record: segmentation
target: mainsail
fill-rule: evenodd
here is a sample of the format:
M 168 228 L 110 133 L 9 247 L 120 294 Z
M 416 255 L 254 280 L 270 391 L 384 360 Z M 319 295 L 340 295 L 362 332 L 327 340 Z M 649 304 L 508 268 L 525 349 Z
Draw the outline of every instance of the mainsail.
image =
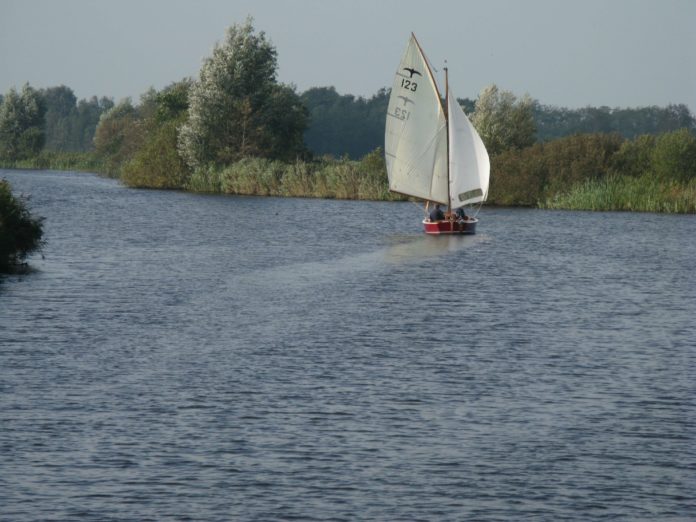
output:
M 397 70 L 388 106 L 385 134 L 385 153 L 390 190 L 423 199 L 448 204 L 447 172 L 447 125 L 438 90 L 428 64 L 413 34 Z
M 447 115 L 444 111 L 438 88 L 428 63 L 414 35 L 412 35 L 397 70 L 389 102 L 385 133 L 385 153 L 390 190 L 430 201 L 446 204 L 452 209 L 468 204 L 485 201 L 488 192 L 490 164 L 484 144 L 451 92 L 447 90 Z

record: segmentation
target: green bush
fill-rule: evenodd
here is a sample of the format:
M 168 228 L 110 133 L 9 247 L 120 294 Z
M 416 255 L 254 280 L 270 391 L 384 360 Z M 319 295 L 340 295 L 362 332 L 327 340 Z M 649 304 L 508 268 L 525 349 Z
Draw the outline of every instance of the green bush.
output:
M 25 259 L 27 255 L 41 248 L 41 240 L 43 233 L 42 218 L 33 217 L 27 208 L 25 199 L 13 197 L 9 183 L 5 180 L 0 180 L 0 272 L 8 272 Z
M 696 177 L 696 137 L 686 129 L 681 129 L 676 131 L 660 135 L 656 140 L 652 156 L 652 168 L 655 176 L 662 180 L 674 180 L 682 182 L 688 182 Z
M 136 152 L 134 157 L 123 166 L 121 173 L 121 180 L 127 185 L 133 187 L 146 188 L 180 189 L 185 187 L 189 181 L 190 171 L 179 155 L 176 148 L 177 138 L 177 120 L 172 120 L 161 125 L 148 134 L 144 145 Z

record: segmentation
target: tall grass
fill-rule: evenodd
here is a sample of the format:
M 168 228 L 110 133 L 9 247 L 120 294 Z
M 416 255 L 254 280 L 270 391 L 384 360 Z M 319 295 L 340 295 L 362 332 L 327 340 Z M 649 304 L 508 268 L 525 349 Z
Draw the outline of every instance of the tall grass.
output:
M 185 188 L 190 191 L 244 195 L 370 200 L 403 200 L 402 196 L 389 192 L 388 182 L 380 151 L 367 156 L 360 161 L 325 159 L 309 162 L 300 160 L 290 163 L 258 158 L 247 158 L 225 167 L 207 167 L 196 170 L 191 176 Z
M 5 168 L 49 170 L 67 170 L 87 172 L 102 173 L 106 172 L 105 166 L 102 160 L 92 153 L 86 152 L 65 152 L 43 151 L 39 155 L 27 159 L 11 161 L 8 160 L 0 161 L 0 167 Z
M 660 180 L 650 175 L 646 174 L 639 177 L 613 175 L 601 179 L 587 180 L 574 186 L 568 191 L 554 195 L 538 205 L 542 208 L 553 209 L 584 210 L 653 212 L 676 213 L 696 213 L 696 179 L 682 183 L 672 180 Z

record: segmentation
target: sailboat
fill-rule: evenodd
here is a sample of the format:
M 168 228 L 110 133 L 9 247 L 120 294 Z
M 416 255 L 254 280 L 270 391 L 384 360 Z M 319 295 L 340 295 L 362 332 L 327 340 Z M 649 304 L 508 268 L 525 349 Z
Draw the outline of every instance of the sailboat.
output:
M 478 217 L 467 215 L 464 209 L 486 200 L 488 194 L 490 165 L 488 154 L 483 142 L 449 88 L 446 67 L 444 102 L 428 61 L 413 32 L 397 69 L 388 106 L 385 134 L 385 154 L 390 190 L 425 201 L 424 231 L 428 234 L 475 234 Z M 447 205 L 444 219 L 431 220 L 427 214 L 430 204 Z

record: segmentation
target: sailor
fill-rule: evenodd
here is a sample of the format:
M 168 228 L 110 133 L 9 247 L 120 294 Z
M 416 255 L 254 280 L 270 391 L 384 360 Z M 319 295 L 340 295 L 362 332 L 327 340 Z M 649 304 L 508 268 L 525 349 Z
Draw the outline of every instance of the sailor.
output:
M 468 217 L 465 212 L 464 207 L 459 207 L 456 211 L 456 215 L 459 221 L 460 220 L 467 221 Z
M 430 216 L 430 221 L 433 222 L 444 220 L 445 218 L 444 212 L 441 209 L 440 203 L 436 204 L 434 209 L 431 211 Z

